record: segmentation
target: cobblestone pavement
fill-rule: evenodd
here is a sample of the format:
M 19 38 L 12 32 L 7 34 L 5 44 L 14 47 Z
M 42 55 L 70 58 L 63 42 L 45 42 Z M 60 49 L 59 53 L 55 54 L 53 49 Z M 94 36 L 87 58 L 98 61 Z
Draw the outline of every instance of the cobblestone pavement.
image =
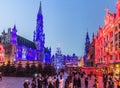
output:
M 3 77 L 2 81 L 0 81 L 0 88 L 23 88 L 23 84 L 24 80 L 29 79 L 27 80 L 31 80 L 31 78 L 27 78 L 15 77 Z
M 29 79 L 27 80 L 32 80 L 32 78 L 28 78 L 16 77 L 3 77 L 2 81 L 0 81 L 0 88 L 23 88 L 23 84 L 24 80 Z M 93 81 L 92 78 L 89 82 L 89 88 L 94 88 L 92 87 L 93 85 Z M 86 88 L 84 86 L 84 78 L 81 79 L 82 83 L 82 88 Z M 102 88 L 102 87 L 101 86 L 101 88 Z

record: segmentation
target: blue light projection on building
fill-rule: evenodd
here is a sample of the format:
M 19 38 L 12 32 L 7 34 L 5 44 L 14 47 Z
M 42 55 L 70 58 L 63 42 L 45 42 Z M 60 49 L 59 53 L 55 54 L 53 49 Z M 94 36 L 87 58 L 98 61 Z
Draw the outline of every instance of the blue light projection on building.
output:
M 44 57 L 43 54 L 44 56 L 44 50 L 45 38 L 45 34 L 43 32 L 43 15 L 42 14 L 41 1 L 40 4 L 39 10 L 37 15 L 37 19 L 36 22 L 37 20 L 36 29 L 34 32 L 34 34 L 33 38 L 34 36 L 33 40 L 35 43 L 37 51 L 38 51 L 37 56 L 38 60 L 39 59 L 39 57 L 42 62 Z
M 6 52 L 5 53 L 6 64 L 9 60 L 12 64 L 15 61 L 26 60 L 30 60 L 30 61 L 34 60 L 38 60 L 38 61 L 46 63 L 50 63 L 51 53 L 51 48 L 45 48 L 44 43 L 45 45 L 45 34 L 43 32 L 43 16 L 42 14 L 41 1 L 40 4 L 39 10 L 37 16 L 36 25 L 36 29 L 33 34 L 33 41 L 31 41 L 17 34 L 16 24 L 12 29 L 10 28 L 9 28 L 7 33 L 4 32 L 6 31 L 3 31 L 1 37 L 0 35 L 1 42 L 4 46 Z

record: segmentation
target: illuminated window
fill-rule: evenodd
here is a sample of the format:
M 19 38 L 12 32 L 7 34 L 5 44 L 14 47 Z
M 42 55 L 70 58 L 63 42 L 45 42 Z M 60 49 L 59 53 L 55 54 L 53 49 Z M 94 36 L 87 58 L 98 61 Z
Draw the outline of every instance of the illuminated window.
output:
M 120 17 L 120 11 L 119 13 L 120 10 L 118 8 L 119 15 Z
M 104 62 L 105 60 L 105 55 L 104 57 Z
M 106 37 L 106 41 L 108 41 L 108 34 Z
M 120 59 L 120 53 L 119 55 L 119 61 Z
M 110 55 L 110 60 L 112 60 L 112 55 Z
M 115 34 L 115 41 L 117 41 L 117 34 Z
M 119 30 L 120 28 L 120 22 L 119 24 Z
M 112 40 L 110 44 L 111 46 L 112 48 L 113 46 L 113 42 Z
M 117 48 L 118 44 L 116 44 L 115 47 L 115 51 L 117 51 Z
M 103 59 L 101 57 L 101 62 L 103 62 Z
M 100 60 L 99 58 L 99 62 L 100 64 Z
M 22 53 L 22 58 L 26 58 L 26 52 L 25 48 L 23 48 Z
M 111 30 L 110 34 L 110 38 L 113 37 L 113 32 Z
M 117 54 L 116 56 L 116 60 L 118 60 Z
M 120 47 L 120 41 L 119 43 L 119 49 Z
M 116 33 L 118 29 L 116 25 L 115 30 Z
M 120 38 L 120 31 L 119 33 L 119 40 Z

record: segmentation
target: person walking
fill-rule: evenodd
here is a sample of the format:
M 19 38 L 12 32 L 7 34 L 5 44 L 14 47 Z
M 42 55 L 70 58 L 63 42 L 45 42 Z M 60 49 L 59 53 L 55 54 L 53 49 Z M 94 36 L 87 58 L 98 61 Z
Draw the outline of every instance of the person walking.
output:
M 98 84 L 98 80 L 96 79 L 95 78 L 95 82 L 93 86 L 95 88 L 99 88 Z
M 43 81 L 43 88 L 47 88 L 48 82 L 47 81 L 48 77 L 49 76 L 45 75 Z
M 51 83 L 53 83 L 53 87 L 56 88 L 56 77 L 54 76 L 53 82 Z
M 57 74 L 56 84 L 56 88 L 59 88 L 59 79 Z
M 88 88 L 88 77 L 86 75 L 85 80 L 85 88 Z
M 52 86 L 52 77 L 50 75 L 48 78 L 48 87 L 51 88 Z
M 63 88 L 63 82 L 64 80 L 60 74 L 59 86 L 59 88 Z
M 2 80 L 2 72 L 0 72 L 0 80 Z
M 69 77 L 69 75 L 65 81 L 65 88 L 69 88 L 70 81 Z
M 36 88 L 36 81 L 35 77 L 33 77 L 31 85 L 32 88 Z
M 38 84 L 38 88 L 42 88 L 42 75 L 40 74 L 37 80 Z
M 108 88 L 114 88 L 114 83 L 111 77 L 110 76 L 108 83 Z
M 117 88 L 120 88 L 120 77 L 117 81 Z
M 73 83 L 73 88 L 77 88 L 77 74 L 74 74 Z
M 77 85 L 78 88 L 81 88 L 81 80 L 80 76 L 78 76 Z
M 50 81 L 48 85 L 48 88 L 54 88 L 52 84 L 52 81 Z
M 70 80 L 69 85 L 67 88 L 73 88 L 73 85 L 72 80 Z
M 107 78 L 106 74 L 103 74 L 103 84 L 104 88 L 106 88 L 107 84 Z

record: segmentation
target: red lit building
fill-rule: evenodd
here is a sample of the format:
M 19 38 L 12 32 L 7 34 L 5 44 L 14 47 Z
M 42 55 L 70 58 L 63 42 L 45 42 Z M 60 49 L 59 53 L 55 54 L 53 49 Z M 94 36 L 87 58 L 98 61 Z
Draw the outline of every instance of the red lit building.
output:
M 5 54 L 4 56 L 5 52 L 5 51 L 2 44 L 0 44 L 0 65 L 4 63 L 5 61 Z
M 110 13 L 108 8 L 107 10 L 106 8 L 106 15 L 104 19 L 104 25 L 103 27 L 99 27 L 95 41 L 95 63 L 97 67 L 102 68 L 103 73 L 106 69 L 107 72 L 114 72 L 115 74 L 119 74 L 120 72 L 120 0 L 118 0 L 117 4 L 116 5 L 116 13 Z

